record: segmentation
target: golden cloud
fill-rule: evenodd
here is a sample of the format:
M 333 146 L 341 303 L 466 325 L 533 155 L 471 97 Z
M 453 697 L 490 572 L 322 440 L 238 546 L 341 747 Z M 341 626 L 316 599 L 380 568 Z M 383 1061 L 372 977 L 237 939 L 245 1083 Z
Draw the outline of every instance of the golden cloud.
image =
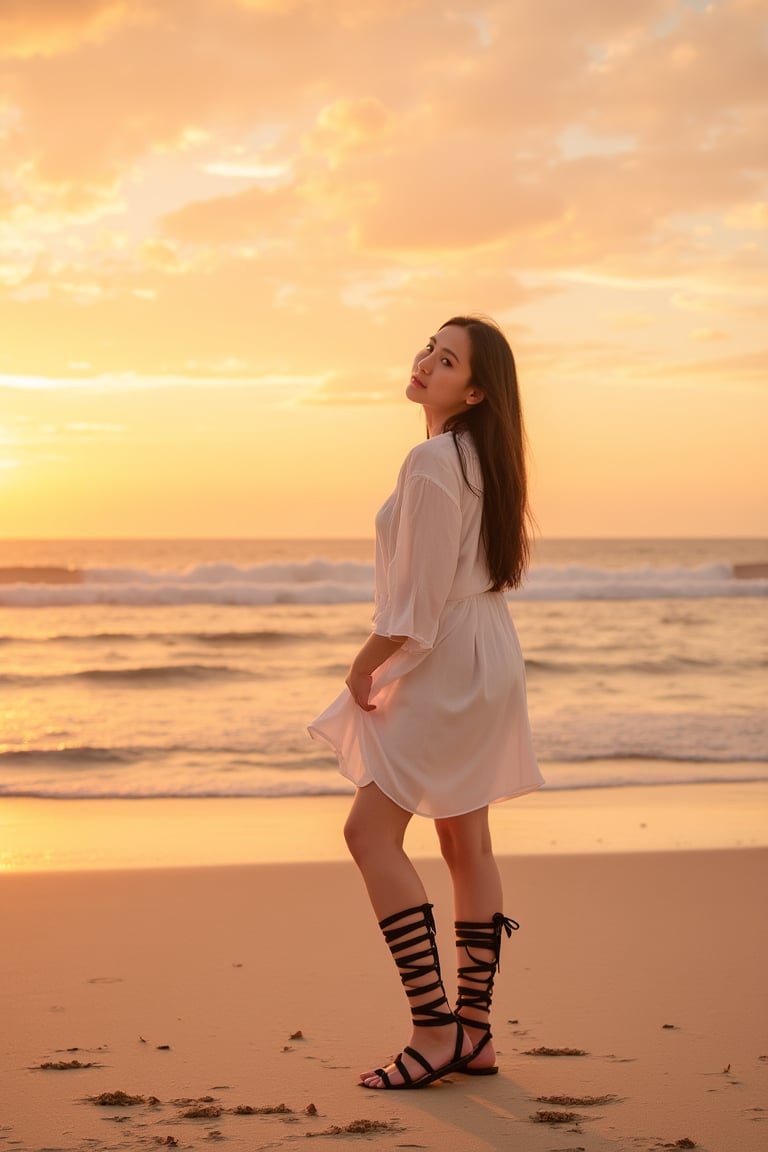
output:
M 409 344 L 380 350 L 382 377 L 409 357 L 414 331 L 459 311 L 487 311 L 532 337 L 567 329 L 575 313 L 610 360 L 620 331 L 643 337 L 630 318 L 670 313 L 670 297 L 696 302 L 706 314 L 700 327 L 733 334 L 730 319 L 758 306 L 765 265 L 767 57 L 759 3 L 725 0 L 704 10 L 663 0 L 608 6 L 601 0 L 501 3 L 496 0 L 458 0 L 449 11 L 437 0 L 347 0 L 321 7 L 306 0 L 197 0 L 193 21 L 186 0 L 75 0 L 67 4 L 13 1 L 0 7 L 0 32 L 11 56 L 1 90 L 5 179 L 0 196 L 0 310 L 7 370 L 63 372 L 69 363 L 91 362 L 94 371 L 176 372 L 188 361 L 238 364 L 238 372 L 310 370 L 329 377 L 323 397 L 339 397 L 385 329 Z M 688 339 L 691 319 L 680 314 L 680 339 Z
M 275 235 L 275 229 L 279 226 L 290 229 L 292 215 L 299 207 L 293 188 L 283 187 L 271 189 L 257 186 L 229 196 L 217 197 L 191 203 L 159 220 L 161 230 L 174 239 L 185 243 L 228 244 L 267 239 Z
M 150 18 L 152 5 L 143 0 L 43 0 L 5 0 L 0 9 L 0 56 L 23 58 L 54 56 L 71 50 L 84 43 L 101 42 L 123 25 Z

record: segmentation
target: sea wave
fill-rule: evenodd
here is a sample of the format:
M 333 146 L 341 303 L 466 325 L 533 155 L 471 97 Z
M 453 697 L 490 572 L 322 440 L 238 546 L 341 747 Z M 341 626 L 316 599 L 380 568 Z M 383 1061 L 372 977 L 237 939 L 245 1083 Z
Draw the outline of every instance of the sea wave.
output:
M 141 797 L 286 796 L 337 794 L 346 790 L 339 777 L 335 758 L 327 749 L 319 749 L 299 731 L 275 743 L 272 733 L 262 733 L 258 739 L 248 727 L 230 732 L 225 740 L 200 738 L 157 740 L 117 743 L 40 742 L 37 747 L 0 745 L 0 796 L 92 797 L 105 796 Z M 768 715 L 725 712 L 705 716 L 700 713 L 609 712 L 593 718 L 577 712 L 558 711 L 534 724 L 534 741 L 548 789 L 558 790 L 646 785 L 676 785 L 696 782 L 768 780 Z
M 663 676 L 669 677 L 701 673 L 708 676 L 712 673 L 712 662 L 708 657 L 697 658 L 670 654 L 657 659 L 635 658 L 630 654 L 618 653 L 610 659 L 585 659 L 577 655 L 562 660 L 535 658 L 525 658 L 525 668 L 531 682 L 539 675 L 566 677 L 600 676 L 607 675 L 614 676 L 627 673 L 652 677 Z M 730 673 L 768 670 L 768 657 L 742 658 L 729 653 L 722 657 L 721 669 Z
M 127 686 L 153 686 L 183 682 L 196 682 L 213 679 L 232 678 L 257 679 L 261 676 L 256 670 L 245 670 L 226 665 L 192 664 L 171 664 L 118 668 L 91 668 L 61 673 L 18 673 L 0 674 L 0 685 L 28 687 L 34 685 L 50 687 L 71 681 L 87 681 L 96 684 L 115 684 Z
M 155 606 L 205 604 L 228 605 L 323 605 L 372 602 L 374 590 L 374 570 L 371 564 L 318 559 L 299 563 L 268 563 L 245 566 L 217 563 L 200 564 L 183 571 L 163 571 L 121 566 L 58 570 L 55 579 L 49 569 L 4 569 L 0 575 L 0 606 L 36 607 L 97 604 Z M 510 599 L 547 601 L 656 599 L 751 598 L 768 596 L 768 578 L 762 565 L 747 567 L 724 563 L 713 563 L 695 566 L 604 568 L 579 565 L 538 565 L 530 570 L 524 587 L 508 594 Z
M 736 762 L 762 764 L 768 769 L 768 712 L 656 712 L 639 709 L 632 713 L 607 711 L 592 715 L 563 710 L 541 719 L 535 726 L 535 743 L 541 759 L 573 764 L 601 761 L 642 762 L 660 760 L 685 764 L 719 764 Z
M 115 799 L 126 800 L 149 799 L 283 798 L 352 795 L 354 788 L 334 771 L 316 771 L 304 777 L 298 774 L 278 777 L 271 773 L 249 780 L 213 774 L 183 777 L 170 781 L 162 775 L 146 776 L 99 773 L 98 777 L 73 772 L 74 762 L 70 762 L 70 771 L 57 776 L 31 773 L 10 775 L 0 783 L 0 799 L 19 797 L 55 799 Z M 544 791 L 558 792 L 635 787 L 662 787 L 721 783 L 746 785 L 768 781 L 768 770 L 765 765 L 746 762 L 726 765 L 699 762 L 680 764 L 673 761 L 655 760 L 633 765 L 619 761 L 610 765 L 600 762 L 543 765 L 545 779 Z
M 0 645 L 46 646 L 55 645 L 92 645 L 96 643 L 144 644 L 148 642 L 170 646 L 182 644 L 197 644 L 225 647 L 229 645 L 264 647 L 290 645 L 310 641 L 314 643 L 323 638 L 321 632 L 282 631 L 267 629 L 246 630 L 205 631 L 189 631 L 161 630 L 149 632 L 104 631 L 77 633 L 53 633 L 41 635 L 31 635 L 8 633 L 0 635 Z M 337 638 L 339 633 L 333 633 L 333 639 Z M 355 632 L 353 639 L 359 638 Z
M 209 681 L 280 679 L 293 677 L 296 671 L 290 666 L 281 667 L 271 664 L 267 670 L 253 666 L 238 666 L 226 663 L 152 664 L 118 667 L 91 667 L 55 672 L 0 672 L 0 686 L 23 689 L 42 686 L 49 690 L 75 682 L 120 686 L 139 690 L 145 687 L 173 687 L 179 684 Z M 556 678 L 562 681 L 590 676 L 616 676 L 627 673 L 653 678 L 695 674 L 710 675 L 711 669 L 709 661 L 669 656 L 658 660 L 623 660 L 619 657 L 603 661 L 576 659 L 558 661 L 528 658 L 524 661 L 530 686 Z M 722 668 L 730 673 L 762 671 L 768 668 L 766 659 L 730 659 Z M 339 662 L 320 661 L 313 664 L 313 676 L 332 677 L 342 681 L 349 665 Z

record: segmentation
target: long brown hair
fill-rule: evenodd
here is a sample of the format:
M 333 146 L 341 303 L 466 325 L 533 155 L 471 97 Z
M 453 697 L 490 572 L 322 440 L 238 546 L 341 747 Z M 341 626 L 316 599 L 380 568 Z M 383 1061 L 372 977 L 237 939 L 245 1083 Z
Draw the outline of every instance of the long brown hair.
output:
M 471 435 L 479 457 L 483 480 L 482 537 L 493 588 L 499 590 L 520 585 L 530 558 L 530 538 L 533 522 L 528 504 L 525 456 L 526 441 L 514 357 L 506 338 L 493 320 L 474 316 L 459 316 L 449 320 L 440 327 L 455 326 L 466 328 L 470 343 L 471 384 L 483 393 L 484 400 L 447 419 L 443 429 L 454 436 L 465 481 L 469 484 L 457 434 L 466 429 Z

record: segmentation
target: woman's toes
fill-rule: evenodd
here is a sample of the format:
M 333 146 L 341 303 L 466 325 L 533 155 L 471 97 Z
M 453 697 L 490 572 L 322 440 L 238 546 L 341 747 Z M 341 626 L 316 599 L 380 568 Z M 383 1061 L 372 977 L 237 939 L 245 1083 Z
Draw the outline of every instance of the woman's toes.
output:
M 361 1078 L 363 1086 L 374 1089 L 383 1089 L 387 1086 L 381 1076 L 377 1072 L 372 1072 Z M 388 1069 L 384 1069 L 391 1078 L 390 1082 L 393 1087 L 397 1087 L 402 1080 L 397 1069 L 393 1065 Z

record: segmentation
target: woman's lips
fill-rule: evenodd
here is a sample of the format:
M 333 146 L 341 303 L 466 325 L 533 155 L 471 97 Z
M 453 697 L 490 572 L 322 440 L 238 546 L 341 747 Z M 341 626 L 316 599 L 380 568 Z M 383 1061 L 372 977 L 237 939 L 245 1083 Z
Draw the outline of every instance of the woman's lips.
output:
M 411 377 L 411 382 L 414 386 L 422 389 L 426 389 L 426 385 L 415 375 Z

